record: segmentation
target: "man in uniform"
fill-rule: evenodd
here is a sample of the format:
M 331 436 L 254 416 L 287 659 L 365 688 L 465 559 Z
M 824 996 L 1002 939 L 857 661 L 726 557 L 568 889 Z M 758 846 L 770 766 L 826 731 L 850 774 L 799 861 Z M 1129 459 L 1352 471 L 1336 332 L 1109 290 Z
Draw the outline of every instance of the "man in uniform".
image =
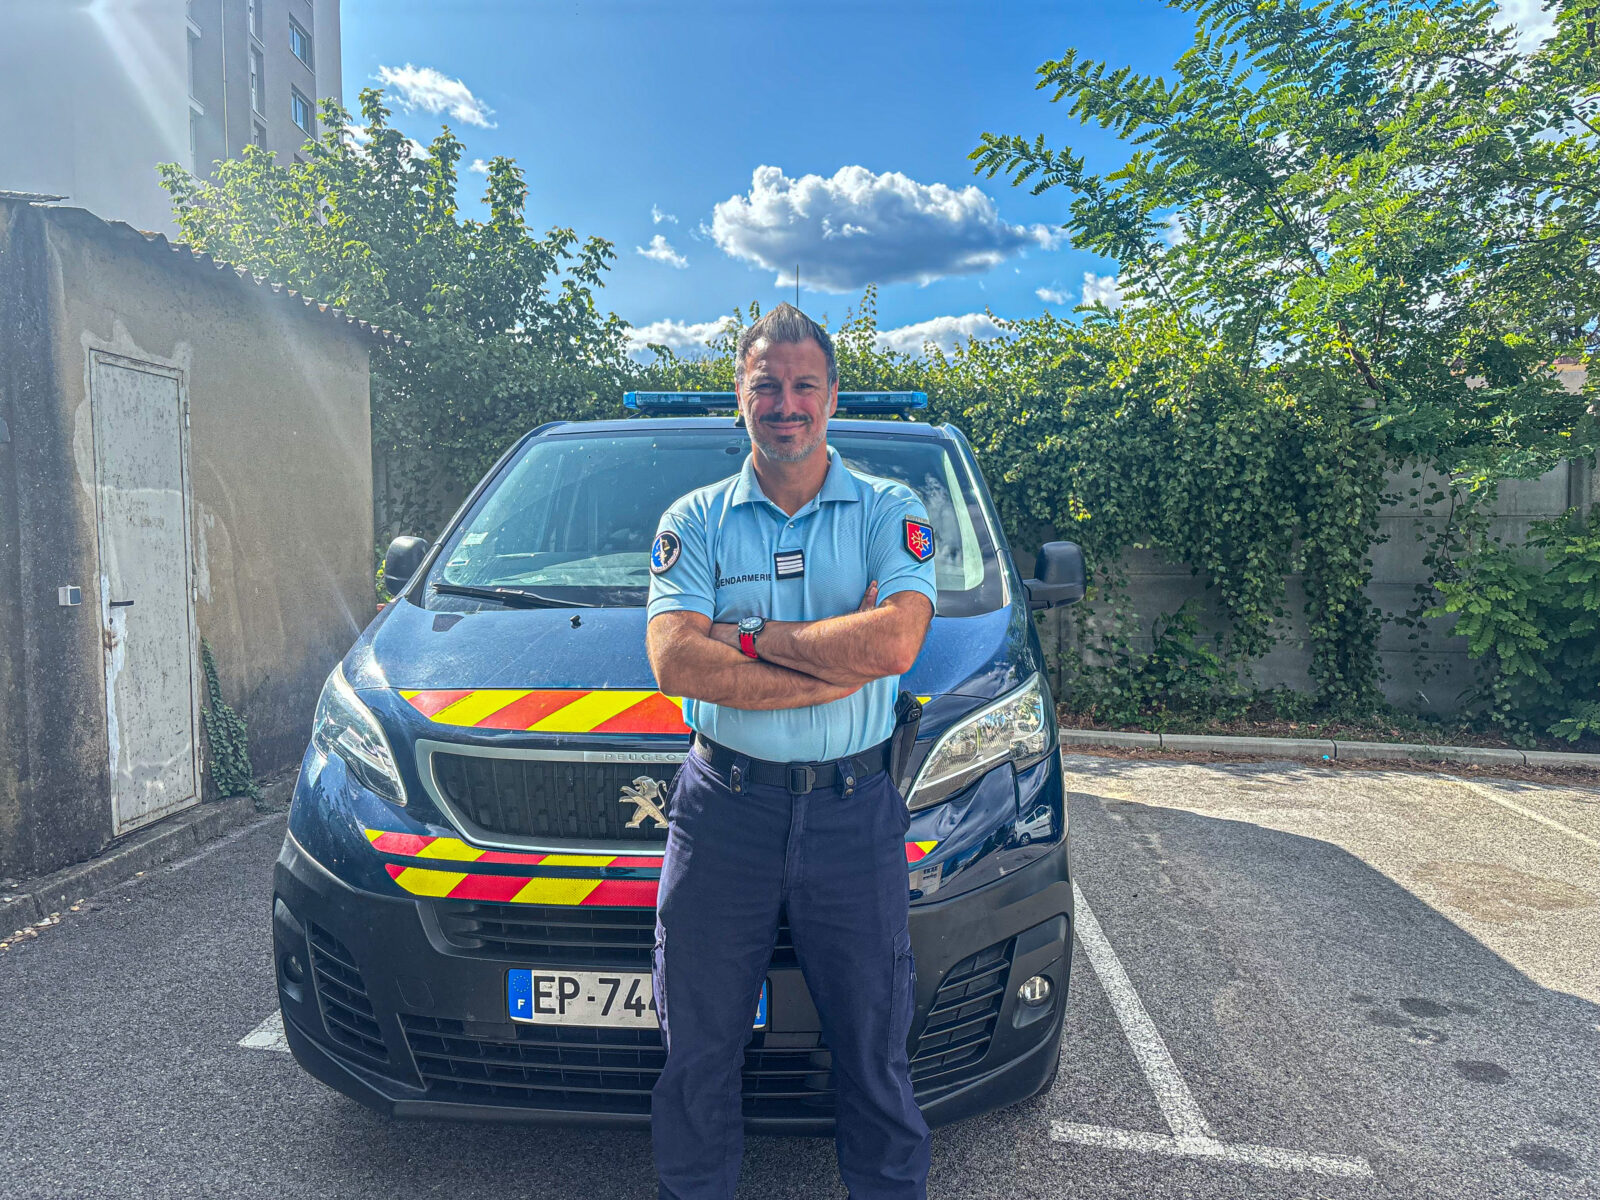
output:
M 653 1140 L 662 1200 L 732 1200 L 742 1159 L 741 1068 L 783 910 L 832 1056 L 839 1170 L 853 1200 L 924 1197 L 931 1139 L 912 1093 L 906 1044 L 914 1005 L 904 838 L 910 815 L 887 768 L 899 680 L 919 654 L 936 598 L 932 528 L 922 502 L 904 485 L 851 472 L 826 441 L 827 421 L 837 408 L 837 368 L 828 333 L 787 303 L 743 331 L 736 353 L 736 390 L 754 450 L 737 475 L 682 497 L 663 515 L 652 551 L 647 650 L 660 688 L 681 697 L 695 741 L 671 795 L 669 832 L 659 892 L 653 991 L 667 1049 L 666 1065 L 653 1092 Z

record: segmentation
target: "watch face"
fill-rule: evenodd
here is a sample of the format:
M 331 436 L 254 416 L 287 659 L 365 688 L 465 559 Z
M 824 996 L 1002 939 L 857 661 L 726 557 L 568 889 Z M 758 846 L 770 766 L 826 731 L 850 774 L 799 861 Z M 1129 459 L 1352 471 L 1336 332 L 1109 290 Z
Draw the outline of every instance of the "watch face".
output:
M 760 631 L 764 624 L 764 618 L 757 616 L 742 618 L 738 624 L 739 631 L 743 633 L 756 633 Z

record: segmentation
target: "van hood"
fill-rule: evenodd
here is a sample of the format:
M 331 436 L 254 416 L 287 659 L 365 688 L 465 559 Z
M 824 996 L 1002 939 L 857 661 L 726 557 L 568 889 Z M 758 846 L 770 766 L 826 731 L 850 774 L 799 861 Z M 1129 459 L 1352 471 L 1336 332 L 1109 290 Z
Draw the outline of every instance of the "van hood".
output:
M 344 661 L 345 675 L 355 689 L 654 689 L 656 685 L 645 651 L 646 616 L 644 608 L 548 609 L 486 609 L 473 613 L 434 612 L 402 599 L 387 607 L 356 642 Z M 1016 605 L 987 614 L 956 618 L 936 617 L 919 657 L 901 686 L 919 695 L 961 694 L 983 699 L 1003 694 L 1041 668 L 1026 609 Z

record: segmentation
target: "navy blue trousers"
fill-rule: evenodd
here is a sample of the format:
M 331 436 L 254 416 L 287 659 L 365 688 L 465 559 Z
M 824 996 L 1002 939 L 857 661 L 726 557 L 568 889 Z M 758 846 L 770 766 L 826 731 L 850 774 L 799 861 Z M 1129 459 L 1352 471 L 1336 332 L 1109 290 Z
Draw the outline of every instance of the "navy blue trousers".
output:
M 796 953 L 831 1055 L 837 1102 L 836 1144 L 840 1173 L 852 1200 L 924 1200 L 930 1153 L 930 1134 L 913 1097 L 906 1046 L 914 1005 L 904 838 L 910 816 L 887 771 L 858 780 L 848 796 L 840 786 L 796 795 L 783 788 L 742 783 L 740 792 L 693 752 L 679 773 L 669 804 L 670 825 L 659 892 L 653 991 L 668 1055 L 652 1096 L 652 1133 L 661 1200 L 733 1200 L 742 1160 L 741 1069 L 782 912 L 786 908 Z

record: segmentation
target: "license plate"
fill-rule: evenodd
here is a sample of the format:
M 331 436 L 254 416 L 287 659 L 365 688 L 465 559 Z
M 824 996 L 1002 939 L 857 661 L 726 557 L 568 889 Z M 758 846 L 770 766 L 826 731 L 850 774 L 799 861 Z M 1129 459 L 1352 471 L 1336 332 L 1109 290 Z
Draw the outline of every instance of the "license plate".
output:
M 657 1028 L 658 1020 L 653 998 L 652 976 L 648 973 L 569 971 L 551 971 L 535 969 L 511 969 L 508 976 L 508 1013 L 513 1022 L 630 1028 Z M 753 1026 L 760 1030 L 767 1025 L 768 983 L 763 981 Z

